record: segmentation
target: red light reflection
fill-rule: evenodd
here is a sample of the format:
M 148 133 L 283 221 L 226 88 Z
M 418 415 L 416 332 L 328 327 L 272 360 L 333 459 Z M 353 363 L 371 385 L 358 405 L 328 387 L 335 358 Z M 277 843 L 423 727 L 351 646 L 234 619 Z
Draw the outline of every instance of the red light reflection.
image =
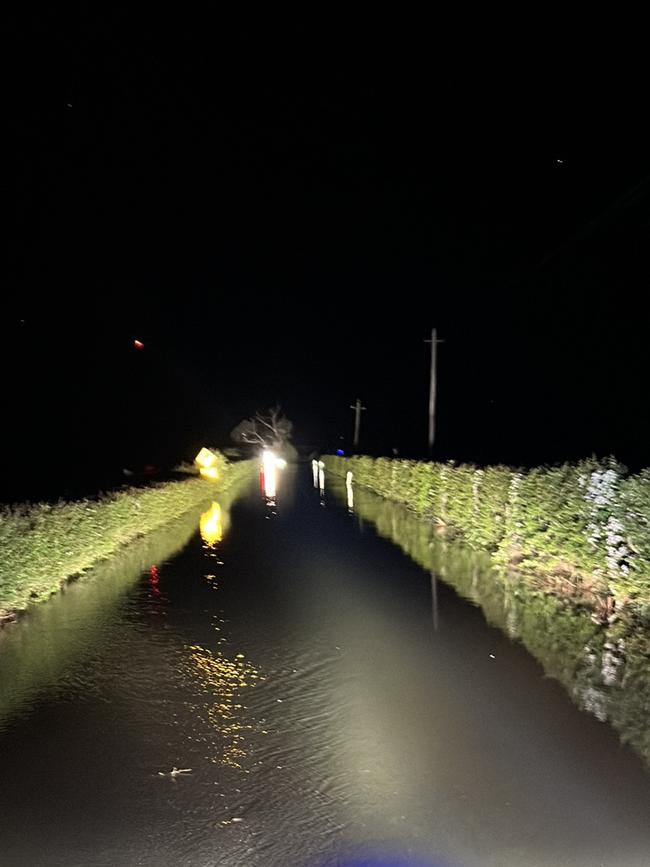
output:
M 151 589 L 151 595 L 155 597 L 161 597 L 161 592 L 159 588 L 159 571 L 157 565 L 152 565 L 149 571 L 150 577 L 148 582 Z

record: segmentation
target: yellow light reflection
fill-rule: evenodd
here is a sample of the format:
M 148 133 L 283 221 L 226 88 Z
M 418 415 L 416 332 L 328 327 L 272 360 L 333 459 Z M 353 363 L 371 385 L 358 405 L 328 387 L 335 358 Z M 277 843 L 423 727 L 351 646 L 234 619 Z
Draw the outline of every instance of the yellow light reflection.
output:
M 213 744 L 217 752 L 211 757 L 211 761 L 242 770 L 242 761 L 247 755 L 245 732 L 254 729 L 250 722 L 245 722 L 242 718 L 241 690 L 254 686 L 263 679 L 253 665 L 246 661 L 243 654 L 238 654 L 232 659 L 228 659 L 218 651 L 214 654 L 207 648 L 197 645 L 189 647 L 191 671 L 201 687 L 202 692 L 210 697 L 199 713 L 219 737 L 218 741 Z
M 203 540 L 208 547 L 212 547 L 223 539 L 223 530 L 222 513 L 221 508 L 218 502 L 213 502 L 210 508 L 200 516 L 200 533 Z
M 200 467 L 200 473 L 202 477 L 207 478 L 211 480 L 217 480 L 218 476 L 218 471 L 216 466 L 212 466 L 208 467 Z

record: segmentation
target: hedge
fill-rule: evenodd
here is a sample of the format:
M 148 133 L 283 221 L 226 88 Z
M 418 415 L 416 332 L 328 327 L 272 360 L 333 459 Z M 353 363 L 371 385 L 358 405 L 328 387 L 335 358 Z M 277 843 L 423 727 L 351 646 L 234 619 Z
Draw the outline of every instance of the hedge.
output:
M 631 476 L 612 458 L 602 461 L 594 459 L 555 467 L 540 467 L 525 471 L 503 466 L 483 467 L 450 463 L 429 463 L 381 458 L 325 456 L 327 470 L 341 476 L 351 470 L 355 482 L 395 502 L 402 503 L 440 525 L 474 549 L 490 552 L 495 564 L 527 574 L 559 578 L 582 589 L 615 601 L 616 607 L 633 604 L 650 605 L 650 469 Z

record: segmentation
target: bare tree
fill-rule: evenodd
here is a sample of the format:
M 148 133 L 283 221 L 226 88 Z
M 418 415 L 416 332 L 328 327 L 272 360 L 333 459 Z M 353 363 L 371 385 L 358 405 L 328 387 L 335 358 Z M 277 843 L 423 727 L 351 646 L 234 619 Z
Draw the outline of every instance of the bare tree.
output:
M 252 417 L 241 421 L 231 432 L 231 439 L 238 443 L 258 445 L 264 448 L 282 448 L 289 442 L 293 426 L 291 421 L 281 414 L 281 408 L 277 406 L 269 409 L 266 413 L 257 413 Z

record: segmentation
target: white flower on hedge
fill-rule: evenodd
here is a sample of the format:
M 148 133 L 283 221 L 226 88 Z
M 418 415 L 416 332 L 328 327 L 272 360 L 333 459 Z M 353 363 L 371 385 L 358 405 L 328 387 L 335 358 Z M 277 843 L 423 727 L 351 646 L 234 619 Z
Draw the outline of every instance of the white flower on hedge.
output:
M 612 513 L 616 509 L 619 477 L 614 469 L 591 472 L 585 498 L 590 505 L 590 521 L 587 528 L 589 542 L 594 548 L 603 550 L 605 564 L 607 572 L 612 578 L 630 573 L 626 561 L 630 553 L 626 543 L 623 526 L 619 519 Z
M 624 562 L 630 553 L 623 534 L 624 530 L 622 523 L 614 516 L 610 515 L 606 527 L 606 563 L 609 573 L 615 575 L 627 575 L 629 571 L 628 565 Z
M 588 488 L 584 498 L 588 501 L 600 506 L 611 506 L 616 502 L 618 475 L 614 470 L 609 469 L 604 471 L 595 471 L 591 473 Z

